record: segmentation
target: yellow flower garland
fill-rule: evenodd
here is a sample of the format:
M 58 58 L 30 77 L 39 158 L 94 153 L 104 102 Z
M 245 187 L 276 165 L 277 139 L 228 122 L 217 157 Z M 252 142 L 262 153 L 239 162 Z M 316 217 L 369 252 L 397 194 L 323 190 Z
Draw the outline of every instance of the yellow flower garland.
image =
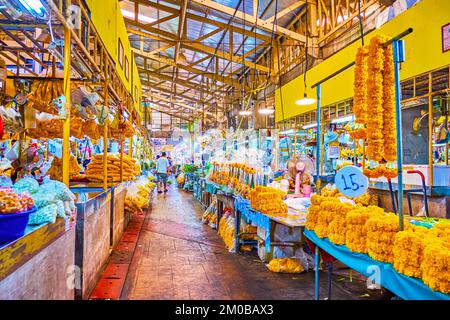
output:
M 349 250 L 354 251 L 352 252 L 366 253 L 368 252 L 367 247 L 367 229 L 365 225 L 368 219 L 373 216 L 378 215 L 384 215 L 384 210 L 376 206 L 369 206 L 367 207 L 358 207 L 350 211 L 346 215 L 346 227 L 345 244 Z
M 366 223 L 367 233 L 367 247 L 369 256 L 376 260 L 390 263 L 394 263 L 393 247 L 396 233 L 399 231 L 399 226 L 398 217 L 392 213 L 372 216 Z M 409 230 L 409 226 L 407 221 L 405 221 L 405 230 Z
M 421 264 L 423 260 L 423 253 L 426 242 L 425 238 L 430 230 L 424 227 L 414 226 L 409 230 L 399 231 L 395 236 L 393 249 L 394 261 L 394 268 L 399 272 L 408 276 L 413 277 L 420 278 L 422 274 L 421 268 Z
M 376 36 L 369 42 L 369 47 L 368 60 L 369 62 L 367 84 L 367 103 L 370 108 L 368 111 L 371 115 L 367 120 L 367 138 L 368 142 L 367 153 L 368 159 L 378 162 L 382 161 L 383 155 L 383 74 L 382 74 L 384 62 L 384 51 L 382 47 L 383 39 L 381 36 Z
M 366 47 L 360 47 L 358 49 L 355 61 L 354 89 L 353 108 L 355 115 L 355 125 L 350 132 L 350 136 L 354 139 L 366 139 L 366 132 L 365 125 L 367 122 L 367 90 L 368 68 L 367 64 L 368 50 Z
M 395 96 L 395 87 L 394 64 L 392 49 L 392 45 L 391 45 L 384 49 L 384 59 L 383 82 L 383 120 L 384 150 L 384 159 L 389 162 L 396 161 L 397 159 L 396 127 Z

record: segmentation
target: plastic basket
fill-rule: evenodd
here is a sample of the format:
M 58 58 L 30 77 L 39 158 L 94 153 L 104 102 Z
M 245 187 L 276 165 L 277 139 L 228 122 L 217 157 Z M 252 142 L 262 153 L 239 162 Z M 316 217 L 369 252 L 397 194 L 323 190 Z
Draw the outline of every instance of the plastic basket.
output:
M 23 236 L 25 232 L 26 226 L 27 226 L 30 214 L 31 214 L 37 211 L 36 207 L 34 206 L 27 211 L 16 213 L 4 214 L 0 214 L 0 245 L 6 243 L 11 242 Z

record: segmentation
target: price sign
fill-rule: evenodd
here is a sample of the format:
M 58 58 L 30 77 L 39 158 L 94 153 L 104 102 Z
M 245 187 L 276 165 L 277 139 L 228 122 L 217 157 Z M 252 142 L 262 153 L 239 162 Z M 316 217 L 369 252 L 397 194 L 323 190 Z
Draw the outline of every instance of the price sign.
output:
M 335 179 L 335 183 L 340 193 L 341 193 L 348 197 L 356 197 L 360 196 L 365 193 L 368 187 L 368 179 L 357 166 L 345 166 L 339 170 L 336 174 Z
M 339 146 L 328 146 L 327 151 L 327 158 L 331 159 L 335 159 L 339 158 L 340 153 L 339 152 Z
M 49 153 L 61 159 L 62 157 L 62 143 L 57 140 L 53 139 L 49 139 L 48 142 L 48 149 Z

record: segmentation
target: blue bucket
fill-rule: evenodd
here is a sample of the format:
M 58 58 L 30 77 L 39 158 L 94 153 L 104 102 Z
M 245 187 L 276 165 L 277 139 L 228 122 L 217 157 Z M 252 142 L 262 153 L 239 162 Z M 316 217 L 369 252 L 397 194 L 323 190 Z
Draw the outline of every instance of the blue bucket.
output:
M 18 213 L 0 214 L 0 245 L 11 242 L 23 236 L 25 232 L 26 226 L 27 226 L 30 214 L 31 214 L 37 211 L 36 207 L 34 205 L 30 210 Z

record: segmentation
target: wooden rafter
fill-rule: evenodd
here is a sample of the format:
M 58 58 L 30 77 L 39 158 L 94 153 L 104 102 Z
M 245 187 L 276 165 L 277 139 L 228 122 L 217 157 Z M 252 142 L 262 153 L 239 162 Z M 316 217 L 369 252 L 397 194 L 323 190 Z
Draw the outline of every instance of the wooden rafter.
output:
M 228 15 L 233 16 L 238 19 L 249 23 L 265 31 L 270 32 L 274 31 L 276 33 L 285 37 L 305 43 L 306 39 L 304 35 L 298 33 L 280 26 L 273 24 L 273 20 L 268 20 L 258 19 L 252 15 L 247 14 L 241 11 L 237 11 L 235 15 L 235 9 L 211 0 L 189 0 L 192 2 L 206 7 Z
M 191 50 L 197 51 L 211 55 L 218 55 L 220 58 L 234 62 L 234 63 L 243 64 L 248 67 L 253 68 L 260 71 L 268 73 L 270 69 L 266 66 L 261 65 L 247 60 L 242 61 L 242 57 L 234 55 L 230 51 L 229 53 L 218 51 L 211 47 L 205 45 L 196 41 L 185 40 L 181 46 Z M 140 23 L 136 23 L 132 20 L 126 19 L 125 20 L 128 24 L 138 28 L 147 32 L 134 29 L 128 29 L 129 33 L 131 33 L 171 44 L 176 45 L 177 41 L 176 35 L 166 31 L 151 27 L 145 27 L 145 24 Z

